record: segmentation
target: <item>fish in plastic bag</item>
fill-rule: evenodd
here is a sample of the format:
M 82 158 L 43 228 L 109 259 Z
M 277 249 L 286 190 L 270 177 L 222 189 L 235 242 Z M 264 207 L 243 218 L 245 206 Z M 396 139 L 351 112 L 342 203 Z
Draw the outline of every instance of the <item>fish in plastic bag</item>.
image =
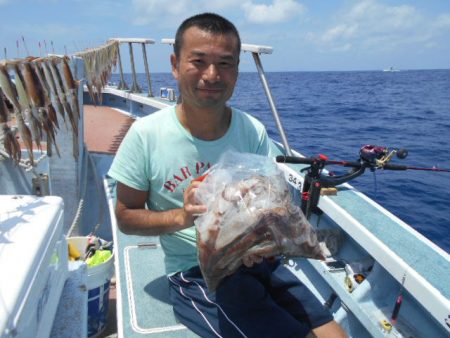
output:
M 242 258 L 248 255 L 256 255 L 267 257 L 279 255 L 304 257 L 318 259 L 325 259 L 325 253 L 319 244 L 314 230 L 299 207 L 293 204 L 289 190 L 283 174 L 271 159 L 261 155 L 227 152 L 221 158 L 218 164 L 212 167 L 196 192 L 198 202 L 207 206 L 207 212 L 198 216 L 195 221 L 197 232 L 197 241 L 199 265 L 209 290 L 214 291 L 222 279 L 236 271 L 242 263 Z

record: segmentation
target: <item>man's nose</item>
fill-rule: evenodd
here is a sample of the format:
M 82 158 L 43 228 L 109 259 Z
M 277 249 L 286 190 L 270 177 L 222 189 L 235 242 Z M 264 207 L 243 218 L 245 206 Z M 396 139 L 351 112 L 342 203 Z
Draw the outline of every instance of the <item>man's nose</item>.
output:
M 217 67 L 215 64 L 211 63 L 205 70 L 202 77 L 204 81 L 206 81 L 212 83 L 219 81 L 220 77 L 220 75 Z

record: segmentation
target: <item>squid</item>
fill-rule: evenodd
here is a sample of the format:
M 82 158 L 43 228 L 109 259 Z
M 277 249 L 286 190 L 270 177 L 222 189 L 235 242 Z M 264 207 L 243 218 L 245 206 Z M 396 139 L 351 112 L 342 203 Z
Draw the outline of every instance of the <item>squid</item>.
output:
M 227 178 L 223 170 L 217 170 L 210 173 L 200 187 L 198 193 L 204 197 L 200 199 L 206 202 L 209 211 L 196 219 L 198 256 L 199 264 L 209 290 L 215 290 L 223 278 L 235 272 L 242 263 L 242 257 L 249 255 L 256 255 L 264 257 L 269 257 L 281 255 L 290 256 L 298 256 L 324 260 L 325 256 L 323 248 L 319 243 L 313 227 L 309 224 L 299 207 L 293 204 L 289 190 L 282 174 L 271 176 L 252 175 L 246 178 L 236 180 Z

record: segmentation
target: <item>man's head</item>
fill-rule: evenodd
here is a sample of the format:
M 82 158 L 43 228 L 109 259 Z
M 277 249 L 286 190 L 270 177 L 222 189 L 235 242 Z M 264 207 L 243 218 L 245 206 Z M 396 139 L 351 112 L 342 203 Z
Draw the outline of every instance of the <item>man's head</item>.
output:
M 174 47 L 174 53 L 179 60 L 179 58 L 183 43 L 183 36 L 186 30 L 191 27 L 197 27 L 201 30 L 209 33 L 218 35 L 223 34 L 230 34 L 234 35 L 237 39 L 237 43 L 238 55 L 240 52 L 241 42 L 239 34 L 236 28 L 233 23 L 219 15 L 212 13 L 203 13 L 191 17 L 185 20 L 179 27 L 176 33 Z
M 227 101 L 232 95 L 237 78 L 240 53 L 240 39 L 236 28 L 227 20 L 215 14 L 207 13 L 197 15 L 184 21 L 176 33 L 174 52 L 171 56 L 172 72 L 178 84 L 184 108 L 191 107 L 204 108 L 210 110 L 223 111 Z

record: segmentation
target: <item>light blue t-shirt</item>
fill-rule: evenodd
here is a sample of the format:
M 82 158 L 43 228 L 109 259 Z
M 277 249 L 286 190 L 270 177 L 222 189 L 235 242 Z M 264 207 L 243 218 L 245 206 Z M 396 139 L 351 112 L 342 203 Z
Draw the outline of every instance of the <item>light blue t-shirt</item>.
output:
M 151 210 L 160 211 L 183 207 L 183 192 L 194 178 L 202 175 L 208 168 L 217 163 L 221 155 L 227 150 L 265 155 L 269 154 L 269 145 L 267 133 L 263 125 L 256 118 L 236 109 L 232 109 L 232 116 L 230 126 L 225 135 L 219 139 L 212 141 L 206 141 L 195 138 L 182 126 L 177 117 L 175 110 L 175 106 L 171 106 L 140 119 L 133 124 L 121 144 L 108 174 L 119 182 L 138 190 L 150 192 L 146 207 Z M 198 264 L 197 258 L 196 237 L 195 226 L 174 233 L 161 235 L 160 239 L 165 255 L 166 274 L 171 274 L 188 269 Z

